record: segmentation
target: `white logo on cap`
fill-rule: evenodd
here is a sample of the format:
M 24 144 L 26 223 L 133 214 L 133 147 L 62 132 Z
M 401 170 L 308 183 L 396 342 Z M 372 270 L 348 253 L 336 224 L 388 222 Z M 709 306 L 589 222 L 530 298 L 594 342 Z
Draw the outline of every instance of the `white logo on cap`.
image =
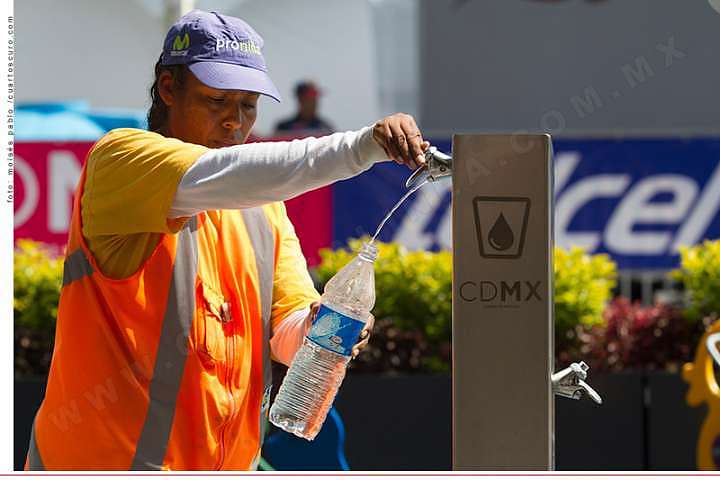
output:
M 216 39 L 216 51 L 220 51 L 222 49 L 230 49 L 240 51 L 247 53 L 252 53 L 258 55 L 262 54 L 257 45 L 251 40 L 245 40 L 241 41 L 224 39 Z

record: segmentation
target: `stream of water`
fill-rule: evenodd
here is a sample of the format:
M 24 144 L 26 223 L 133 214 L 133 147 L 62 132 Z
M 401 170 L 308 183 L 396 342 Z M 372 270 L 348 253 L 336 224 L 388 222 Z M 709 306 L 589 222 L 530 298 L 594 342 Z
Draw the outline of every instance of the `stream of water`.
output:
M 370 241 L 370 245 L 374 242 L 376 238 L 379 234 L 381 230 L 389 219 L 404 201 L 411 195 L 429 182 L 426 178 L 425 180 L 414 186 L 397 202 L 387 214 L 380 223 Z

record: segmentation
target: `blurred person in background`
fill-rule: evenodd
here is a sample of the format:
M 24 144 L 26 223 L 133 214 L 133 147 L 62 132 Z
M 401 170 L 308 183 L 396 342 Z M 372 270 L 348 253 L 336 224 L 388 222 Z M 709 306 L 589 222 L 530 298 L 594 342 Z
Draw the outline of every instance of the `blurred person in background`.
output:
M 412 117 L 399 113 L 359 130 L 289 142 L 244 144 L 256 119 L 259 95 L 280 99 L 262 57 L 263 39 L 241 19 L 195 10 L 180 18 L 166 36 L 150 94 L 149 131 L 126 128 L 109 131 L 90 149 L 77 187 L 67 247 L 53 356 L 44 399 L 34 421 L 25 468 L 31 470 L 244 470 L 257 468 L 265 428 L 271 387 L 270 359 L 289 365 L 313 319 L 319 299 L 282 200 L 357 174 L 388 158 L 416 169 L 428 147 Z M 354 356 L 367 342 L 373 321 L 371 317 L 353 350 Z
M 295 95 L 297 102 L 297 113 L 293 116 L 278 122 L 275 128 L 275 135 L 280 137 L 285 136 L 307 136 L 312 135 L 316 136 L 329 134 L 333 132 L 334 128 L 325 120 L 318 115 L 318 105 L 321 92 L 314 82 L 310 81 L 302 81 L 297 84 L 295 88 Z

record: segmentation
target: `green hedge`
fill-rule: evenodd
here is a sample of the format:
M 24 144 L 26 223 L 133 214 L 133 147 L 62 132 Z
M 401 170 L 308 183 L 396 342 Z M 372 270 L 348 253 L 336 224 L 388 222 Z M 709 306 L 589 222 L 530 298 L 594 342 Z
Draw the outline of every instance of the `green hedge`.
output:
M 447 371 L 450 365 L 452 256 L 450 252 L 408 251 L 398 244 L 380 243 L 376 271 L 377 302 L 374 311 L 377 321 L 372 343 L 350 367 L 362 371 Z M 560 363 L 585 357 L 592 351 L 601 351 L 605 346 L 608 314 L 606 308 L 616 281 L 616 266 L 606 255 L 589 255 L 580 249 L 563 250 L 556 247 L 554 254 L 556 349 Z M 16 372 L 22 374 L 45 373 L 49 359 L 62 275 L 62 258 L 54 258 L 42 244 L 21 239 L 16 246 L 14 262 L 14 309 L 16 332 Z M 720 314 L 720 241 L 707 241 L 700 245 L 681 249 L 681 266 L 672 275 L 684 284 L 687 297 L 687 307 L 682 317 L 663 313 L 659 316 L 691 323 L 700 329 Z M 320 253 L 322 260 L 315 273 L 323 284 L 352 258 L 364 239 L 350 240 L 348 247 L 335 250 L 323 249 Z M 612 310 L 615 317 L 634 310 L 629 306 Z
M 693 321 L 700 321 L 705 319 L 706 323 L 720 316 L 720 240 L 711 241 L 707 240 L 701 244 L 690 247 L 680 247 L 680 268 L 672 273 L 673 278 L 682 282 L 685 288 L 687 297 L 687 303 L 686 316 Z
M 47 373 L 50 364 L 54 334 L 54 328 L 61 285 L 63 259 L 54 257 L 43 244 L 28 240 L 18 240 L 14 254 L 14 292 L 13 309 L 14 313 L 15 375 L 23 376 L 43 375 Z
M 62 279 L 63 265 L 63 259 L 53 257 L 48 249 L 41 243 L 29 240 L 19 240 L 16 245 L 14 257 L 14 298 L 13 305 L 15 325 L 41 330 L 52 331 L 54 327 Z
M 588 255 L 583 249 L 577 247 L 566 250 L 556 247 L 554 253 L 554 290 L 555 312 L 555 348 L 559 363 L 564 364 L 584 357 L 580 350 L 587 339 L 582 338 L 584 333 L 597 326 L 605 326 L 603 312 L 611 296 L 616 284 L 617 272 L 615 263 L 605 254 Z

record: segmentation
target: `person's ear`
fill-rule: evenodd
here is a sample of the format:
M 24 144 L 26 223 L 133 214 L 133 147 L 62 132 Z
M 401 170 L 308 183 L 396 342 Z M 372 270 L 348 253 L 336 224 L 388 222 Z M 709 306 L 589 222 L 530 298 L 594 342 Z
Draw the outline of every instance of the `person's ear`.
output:
M 166 70 L 161 72 L 157 82 L 158 82 L 158 92 L 160 97 L 167 107 L 172 105 L 174 101 L 174 80 L 173 75 L 168 71 Z

